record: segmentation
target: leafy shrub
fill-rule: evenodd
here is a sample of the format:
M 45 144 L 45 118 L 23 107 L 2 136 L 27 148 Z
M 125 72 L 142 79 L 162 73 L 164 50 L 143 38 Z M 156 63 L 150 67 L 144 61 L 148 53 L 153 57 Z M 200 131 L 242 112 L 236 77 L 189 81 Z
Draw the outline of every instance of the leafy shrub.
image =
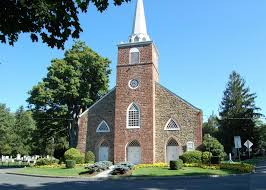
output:
M 83 164 L 84 162 L 84 154 L 83 154 L 78 150 L 74 148 L 71 148 L 65 152 L 64 155 L 65 160 L 75 160 L 77 164 Z
M 205 164 L 197 163 L 184 163 L 183 166 L 186 167 L 197 167 L 205 169 L 212 169 L 216 170 L 220 169 L 220 166 L 218 165 L 210 165 L 210 166 Z
M 99 161 L 101 162 L 97 162 L 105 165 L 108 167 L 108 168 L 113 165 L 113 163 L 109 161 Z
M 209 138 L 208 135 L 204 135 L 203 142 L 203 147 L 204 151 L 209 151 L 210 149 L 210 153 L 211 152 L 213 156 L 220 156 L 220 158 L 223 158 L 225 155 L 224 150 L 224 146 L 215 138 L 210 136 Z
M 93 152 L 92 151 L 88 151 L 87 153 L 86 151 L 85 158 L 85 163 L 94 163 L 95 161 L 95 156 Z
M 221 160 L 222 159 L 218 156 L 212 156 L 211 159 L 211 163 L 214 164 L 220 164 Z
M 117 166 L 124 166 L 129 168 L 130 170 L 134 168 L 134 164 L 133 164 L 129 162 L 120 162 L 122 163 L 118 163 Z
M 99 162 L 94 163 L 96 164 L 90 165 L 84 168 L 88 169 L 88 173 L 92 174 L 97 172 L 101 172 L 106 170 L 109 169 L 110 166 L 112 166 L 112 162 L 106 161 L 103 161 Z
M 169 164 L 165 163 L 156 163 L 154 164 L 140 164 L 134 167 L 137 169 L 140 168 L 158 168 L 165 167 L 169 167 Z
M 250 173 L 254 171 L 255 167 L 254 165 L 242 163 L 221 163 L 220 165 L 220 169 L 234 170 L 239 172 L 242 173 Z
M 51 159 L 45 158 L 41 158 L 37 160 L 35 164 L 36 166 L 40 166 L 49 165 L 56 164 L 60 161 L 58 159 L 52 158 Z
M 200 163 L 202 162 L 201 157 L 202 159 L 202 152 L 195 150 L 197 151 L 191 151 L 185 152 L 181 157 L 180 155 L 180 159 L 182 159 L 184 163 Z
M 213 153 L 209 152 L 206 151 L 202 153 L 202 163 L 205 164 L 209 164 L 211 160 L 212 154 Z
M 119 162 L 111 172 L 111 175 L 122 175 L 127 173 L 134 168 L 134 164 L 133 164 L 129 162 L 121 162 L 120 164 Z
M 173 170 L 177 170 L 182 168 L 183 166 L 183 161 L 180 159 L 174 161 L 170 161 L 170 169 Z
M 67 160 L 65 161 L 66 163 L 66 168 L 71 169 L 71 168 L 75 168 L 76 164 L 76 161 L 74 160 Z

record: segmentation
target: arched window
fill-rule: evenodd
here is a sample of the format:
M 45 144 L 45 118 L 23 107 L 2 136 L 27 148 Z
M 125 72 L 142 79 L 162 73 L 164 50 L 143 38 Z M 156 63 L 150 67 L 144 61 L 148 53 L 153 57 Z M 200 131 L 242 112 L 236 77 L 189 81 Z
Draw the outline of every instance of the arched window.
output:
M 134 103 L 133 103 L 128 107 L 127 114 L 127 128 L 140 128 L 140 110 L 138 106 Z
M 107 123 L 103 120 L 98 126 L 96 130 L 96 132 L 101 133 L 111 132 L 110 131 L 110 129 Z
M 167 144 L 167 146 L 178 146 L 178 144 L 176 140 L 172 138 L 170 139 L 169 140 Z
M 136 140 L 132 141 L 126 146 L 131 147 L 140 147 L 140 143 Z
M 140 61 L 140 54 L 139 49 L 135 48 L 132 48 L 130 51 L 130 64 L 138 64 Z
M 164 130 L 172 131 L 179 130 L 180 130 L 180 126 L 178 124 L 175 120 L 171 118 L 172 119 L 169 119 L 165 126 Z

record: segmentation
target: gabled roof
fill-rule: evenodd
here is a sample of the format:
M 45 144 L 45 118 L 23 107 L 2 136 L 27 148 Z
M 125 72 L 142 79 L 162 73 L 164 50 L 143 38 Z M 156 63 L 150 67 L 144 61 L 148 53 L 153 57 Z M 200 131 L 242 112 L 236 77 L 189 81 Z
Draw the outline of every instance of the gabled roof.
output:
M 198 111 L 202 112 L 202 110 L 196 107 L 190 103 L 179 96 L 162 85 L 160 83 L 156 82 L 157 85 L 166 91 L 180 100 L 190 107 Z
M 79 118 L 81 117 L 90 110 L 96 105 L 100 102 L 106 97 L 113 92 L 116 88 L 115 86 L 114 88 L 113 88 L 101 98 L 92 105 L 86 110 L 81 114 L 80 113 Z

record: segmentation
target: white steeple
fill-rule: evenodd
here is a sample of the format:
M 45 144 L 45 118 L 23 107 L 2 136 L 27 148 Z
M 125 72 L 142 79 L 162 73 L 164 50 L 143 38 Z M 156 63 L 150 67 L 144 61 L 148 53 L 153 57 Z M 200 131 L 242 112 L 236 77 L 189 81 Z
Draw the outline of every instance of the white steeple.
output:
M 147 33 L 146 21 L 145 17 L 145 13 L 144 9 L 143 0 L 138 0 L 137 3 L 136 7 L 135 16 L 134 20 L 132 33 L 129 39 L 129 41 L 133 43 L 136 42 L 150 41 L 150 38 L 148 34 Z

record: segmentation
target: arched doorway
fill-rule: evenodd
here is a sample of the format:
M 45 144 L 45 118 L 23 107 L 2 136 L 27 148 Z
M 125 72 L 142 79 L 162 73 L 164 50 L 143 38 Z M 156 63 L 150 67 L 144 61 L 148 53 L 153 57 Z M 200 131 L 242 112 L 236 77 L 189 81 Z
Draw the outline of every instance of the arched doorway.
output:
M 177 141 L 175 139 L 171 138 L 167 143 L 166 148 L 166 161 L 167 163 L 171 161 L 171 160 L 175 160 L 179 159 L 179 150 Z
M 108 161 L 109 159 L 109 146 L 107 142 L 105 141 L 104 141 L 100 144 L 99 148 L 98 161 Z
M 141 163 L 141 148 L 140 143 L 136 140 L 133 141 L 127 145 L 127 151 L 126 149 L 127 155 L 127 161 L 134 164 L 138 164 Z

